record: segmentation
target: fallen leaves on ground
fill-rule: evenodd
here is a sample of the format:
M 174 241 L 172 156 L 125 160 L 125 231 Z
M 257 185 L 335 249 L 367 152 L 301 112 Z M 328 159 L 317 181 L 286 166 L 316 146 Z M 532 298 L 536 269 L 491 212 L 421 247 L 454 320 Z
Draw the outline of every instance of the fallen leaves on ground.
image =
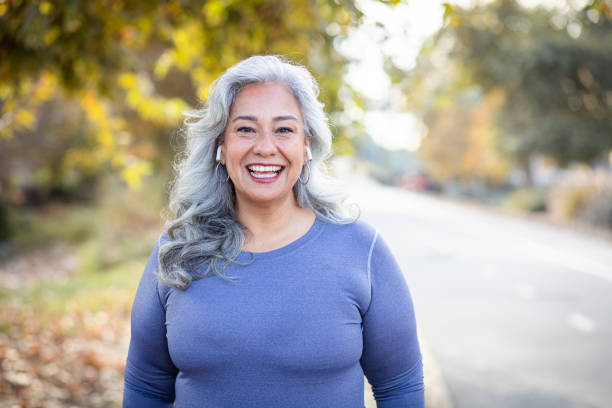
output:
M 54 319 L 43 321 L 35 310 L 30 310 L 16 303 L 3 304 L 0 311 L 0 407 L 33 407 L 107 407 L 120 406 L 123 387 L 123 373 L 129 338 L 129 313 L 124 310 L 112 310 L 100 312 L 72 311 Z

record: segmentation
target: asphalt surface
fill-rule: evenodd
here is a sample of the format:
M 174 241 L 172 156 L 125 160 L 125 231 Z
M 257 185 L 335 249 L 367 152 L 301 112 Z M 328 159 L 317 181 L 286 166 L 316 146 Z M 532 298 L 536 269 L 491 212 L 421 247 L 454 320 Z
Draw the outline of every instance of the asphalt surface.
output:
M 394 252 L 403 269 L 414 299 L 421 340 L 425 349 L 426 386 L 431 408 L 523 407 L 588 408 L 612 407 L 612 242 L 565 229 L 514 217 L 500 215 L 422 195 L 379 186 L 365 179 L 349 179 L 347 190 L 361 208 L 362 218 L 377 227 Z

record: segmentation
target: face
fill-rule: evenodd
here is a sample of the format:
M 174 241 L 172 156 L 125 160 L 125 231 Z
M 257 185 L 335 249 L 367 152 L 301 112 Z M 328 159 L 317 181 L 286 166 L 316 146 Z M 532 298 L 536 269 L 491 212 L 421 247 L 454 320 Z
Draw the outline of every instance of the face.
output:
M 237 96 L 231 109 L 222 144 L 221 162 L 226 168 L 235 188 L 238 207 L 245 204 L 271 205 L 289 200 L 295 201 L 292 190 L 307 159 L 305 147 L 309 142 L 305 136 L 303 119 L 297 101 L 289 90 L 282 85 L 274 83 L 248 85 Z

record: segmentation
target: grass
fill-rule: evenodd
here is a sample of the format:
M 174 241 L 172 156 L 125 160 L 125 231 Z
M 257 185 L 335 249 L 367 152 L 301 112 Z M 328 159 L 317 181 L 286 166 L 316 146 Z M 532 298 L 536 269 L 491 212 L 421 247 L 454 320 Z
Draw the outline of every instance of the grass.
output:
M 44 247 L 58 241 L 74 243 L 88 239 L 94 231 L 95 226 L 91 221 L 96 215 L 97 210 L 94 206 L 69 204 L 61 205 L 54 204 L 40 209 L 21 209 L 14 211 L 11 215 L 11 224 L 14 231 L 13 242 L 17 249 L 21 253 Z
M 89 310 L 93 312 L 102 310 L 117 309 L 128 309 L 139 279 L 139 274 L 144 266 L 144 261 L 129 261 L 118 265 L 101 273 L 78 273 L 64 280 L 56 281 L 43 281 L 35 283 L 18 294 L 13 293 L 9 294 L 8 299 L 18 300 L 23 306 L 41 310 L 41 317 L 48 317 L 63 313 L 69 310 Z
M 0 288 L 0 303 L 9 302 L 19 304 L 21 308 L 36 310 L 42 320 L 52 319 L 69 310 L 129 310 L 141 274 L 149 254 L 162 227 L 162 221 L 158 215 L 162 207 L 163 197 L 160 186 L 165 184 L 158 179 L 151 178 L 141 192 L 129 191 L 115 180 L 108 180 L 101 188 L 96 202 L 88 204 L 51 205 L 43 209 L 21 211 L 12 217 L 16 232 L 13 240 L 21 256 L 34 249 L 40 249 L 59 242 L 69 243 L 77 259 L 77 268 L 69 276 L 58 279 L 40 279 L 34 283 L 16 290 Z M 0 320 L 0 331 L 7 330 Z

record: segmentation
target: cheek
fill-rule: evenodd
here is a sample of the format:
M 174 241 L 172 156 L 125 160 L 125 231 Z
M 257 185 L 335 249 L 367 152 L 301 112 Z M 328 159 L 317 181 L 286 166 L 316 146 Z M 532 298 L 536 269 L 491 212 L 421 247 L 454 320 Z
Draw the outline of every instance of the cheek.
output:
M 225 159 L 226 165 L 233 166 L 239 165 L 241 158 L 245 155 L 247 150 L 242 144 L 234 142 L 230 142 L 225 144 L 224 149 L 224 154 L 221 156 Z
M 306 159 L 305 145 L 299 141 L 292 141 L 285 144 L 279 145 L 280 149 L 287 158 L 295 164 L 303 163 Z

